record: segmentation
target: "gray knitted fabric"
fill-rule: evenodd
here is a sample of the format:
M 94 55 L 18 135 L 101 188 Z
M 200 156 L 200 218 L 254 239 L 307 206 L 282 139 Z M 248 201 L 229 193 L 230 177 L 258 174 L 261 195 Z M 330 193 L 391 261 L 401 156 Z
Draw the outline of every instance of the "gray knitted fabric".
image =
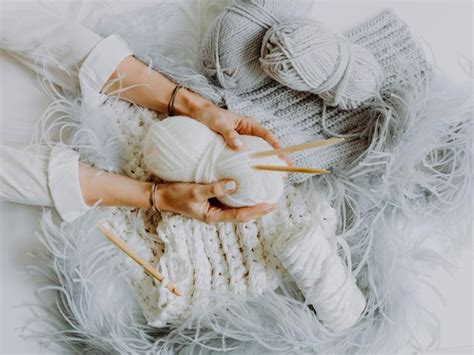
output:
M 223 91 L 224 101 L 230 111 L 245 115 L 253 116 L 278 137 L 284 147 L 317 139 L 322 139 L 337 135 L 346 136 L 345 141 L 336 145 L 318 149 L 314 149 L 292 154 L 291 157 L 297 166 L 328 168 L 335 172 L 342 168 L 346 169 L 370 144 L 371 127 L 377 115 L 375 100 L 370 100 L 356 109 L 344 110 L 339 108 L 327 107 L 325 122 L 323 122 L 323 101 L 319 96 L 307 92 L 295 91 L 267 77 L 262 84 L 253 89 L 239 90 L 228 89 Z M 402 85 L 401 80 L 407 80 L 407 75 L 400 75 L 400 68 L 410 67 L 409 77 L 416 81 L 428 77 L 429 65 L 422 50 L 411 34 L 406 24 L 392 11 L 388 10 L 368 22 L 345 34 L 351 42 L 364 46 L 375 56 L 383 71 L 384 77 L 381 87 L 381 95 L 385 100 L 389 99 L 391 93 Z M 310 175 L 302 174 L 290 174 L 289 181 L 293 183 L 300 183 L 307 179 Z

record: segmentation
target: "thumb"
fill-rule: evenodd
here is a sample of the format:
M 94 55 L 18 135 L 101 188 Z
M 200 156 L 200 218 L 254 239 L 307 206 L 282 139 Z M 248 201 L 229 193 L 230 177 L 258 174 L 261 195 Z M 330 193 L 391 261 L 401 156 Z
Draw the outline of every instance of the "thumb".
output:
M 227 128 L 219 132 L 222 135 L 228 146 L 235 150 L 239 150 L 243 145 L 243 142 L 238 133 L 238 132 L 233 129 Z

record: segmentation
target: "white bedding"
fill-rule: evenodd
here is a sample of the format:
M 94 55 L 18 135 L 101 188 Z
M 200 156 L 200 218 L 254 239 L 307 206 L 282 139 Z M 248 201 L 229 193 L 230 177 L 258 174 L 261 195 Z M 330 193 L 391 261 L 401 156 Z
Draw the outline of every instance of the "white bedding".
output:
M 459 65 L 459 56 L 472 57 L 472 15 L 474 10 L 470 1 L 446 2 L 433 4 L 426 1 L 411 2 L 405 1 L 394 3 L 375 1 L 361 3 L 357 2 L 332 1 L 321 3 L 315 6 L 313 15 L 335 30 L 343 30 L 363 21 L 387 7 L 392 7 L 410 24 L 414 33 L 420 34 L 425 41 L 429 43 L 437 64 L 449 77 L 459 80 L 465 77 Z M 34 280 L 24 274 L 27 265 L 34 264 L 34 259 L 27 254 L 42 247 L 33 234 L 37 225 L 41 209 L 2 202 L 0 206 L 1 276 L 1 353 L 37 353 L 39 349 L 36 344 L 26 342 L 20 338 L 18 329 L 33 316 L 26 308 L 13 308 L 33 299 L 35 284 Z M 27 143 L 37 119 L 48 103 L 48 99 L 40 90 L 35 82 L 35 75 L 4 53 L 0 51 L 1 89 L 1 144 L 14 144 L 18 146 Z M 440 313 L 442 319 L 442 337 L 440 347 L 451 351 L 472 349 L 473 344 L 472 311 L 472 254 L 460 260 L 460 268 L 454 281 L 445 275 L 439 275 L 440 287 L 446 294 L 449 306 Z M 131 7 L 131 3 L 114 4 L 114 12 Z M 74 7 L 63 5 L 65 11 L 76 11 Z M 441 19 L 444 26 L 439 26 Z M 440 309 L 439 305 L 431 305 Z M 100 15 L 97 10 L 96 17 Z

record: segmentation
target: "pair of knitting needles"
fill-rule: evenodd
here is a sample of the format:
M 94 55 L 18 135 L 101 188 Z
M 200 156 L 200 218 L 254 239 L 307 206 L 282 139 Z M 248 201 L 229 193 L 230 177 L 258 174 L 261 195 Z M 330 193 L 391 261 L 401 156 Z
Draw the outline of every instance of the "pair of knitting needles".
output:
M 344 140 L 341 138 L 331 138 L 324 140 L 319 140 L 307 143 L 300 144 L 282 148 L 277 149 L 273 149 L 266 151 L 258 152 L 250 154 L 250 158 L 260 158 L 285 154 L 320 147 L 336 144 Z M 291 167 L 287 166 L 267 165 L 254 165 L 253 168 L 257 170 L 271 171 L 286 172 L 296 173 L 317 174 L 327 174 L 331 172 L 329 170 L 307 167 Z
M 140 257 L 132 250 L 118 237 L 108 228 L 103 223 L 97 227 L 108 239 L 139 265 L 142 266 L 146 273 L 162 284 L 165 277 L 155 269 L 155 268 Z M 315 141 L 283 148 L 253 153 L 249 156 L 256 159 L 265 157 L 285 154 L 293 152 L 302 151 L 308 149 L 326 146 L 338 143 L 344 139 L 341 138 L 330 138 L 330 139 Z M 331 172 L 327 170 L 322 169 L 303 167 L 290 167 L 267 165 L 255 165 L 254 168 L 258 170 L 288 172 L 318 174 L 326 174 Z M 178 296 L 182 295 L 181 291 L 170 282 L 168 282 L 165 286 L 169 291 Z

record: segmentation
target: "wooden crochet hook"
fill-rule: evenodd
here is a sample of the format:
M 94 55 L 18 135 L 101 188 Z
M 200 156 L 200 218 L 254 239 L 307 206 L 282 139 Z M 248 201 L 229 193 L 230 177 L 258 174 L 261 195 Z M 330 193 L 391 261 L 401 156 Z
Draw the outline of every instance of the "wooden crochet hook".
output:
M 300 151 L 308 149 L 326 146 L 336 144 L 344 140 L 344 138 L 328 138 L 330 139 L 321 140 L 300 144 L 282 148 L 265 151 L 258 152 L 250 154 L 250 158 L 261 158 L 270 156 L 279 155 Z
M 323 169 L 314 168 L 306 167 L 291 167 L 287 166 L 269 165 L 254 165 L 253 168 L 257 170 L 272 171 L 287 172 L 294 173 L 317 174 L 328 174 L 331 172 L 330 171 Z
M 138 264 L 143 267 L 146 272 L 152 277 L 161 283 L 163 282 L 164 278 L 162 274 L 158 272 L 149 264 L 141 258 L 134 252 L 119 238 L 115 235 L 103 224 L 98 226 L 98 229 L 114 244 L 120 249 L 128 256 Z M 181 291 L 175 287 L 172 283 L 168 283 L 165 287 L 174 294 L 178 296 L 182 295 Z

